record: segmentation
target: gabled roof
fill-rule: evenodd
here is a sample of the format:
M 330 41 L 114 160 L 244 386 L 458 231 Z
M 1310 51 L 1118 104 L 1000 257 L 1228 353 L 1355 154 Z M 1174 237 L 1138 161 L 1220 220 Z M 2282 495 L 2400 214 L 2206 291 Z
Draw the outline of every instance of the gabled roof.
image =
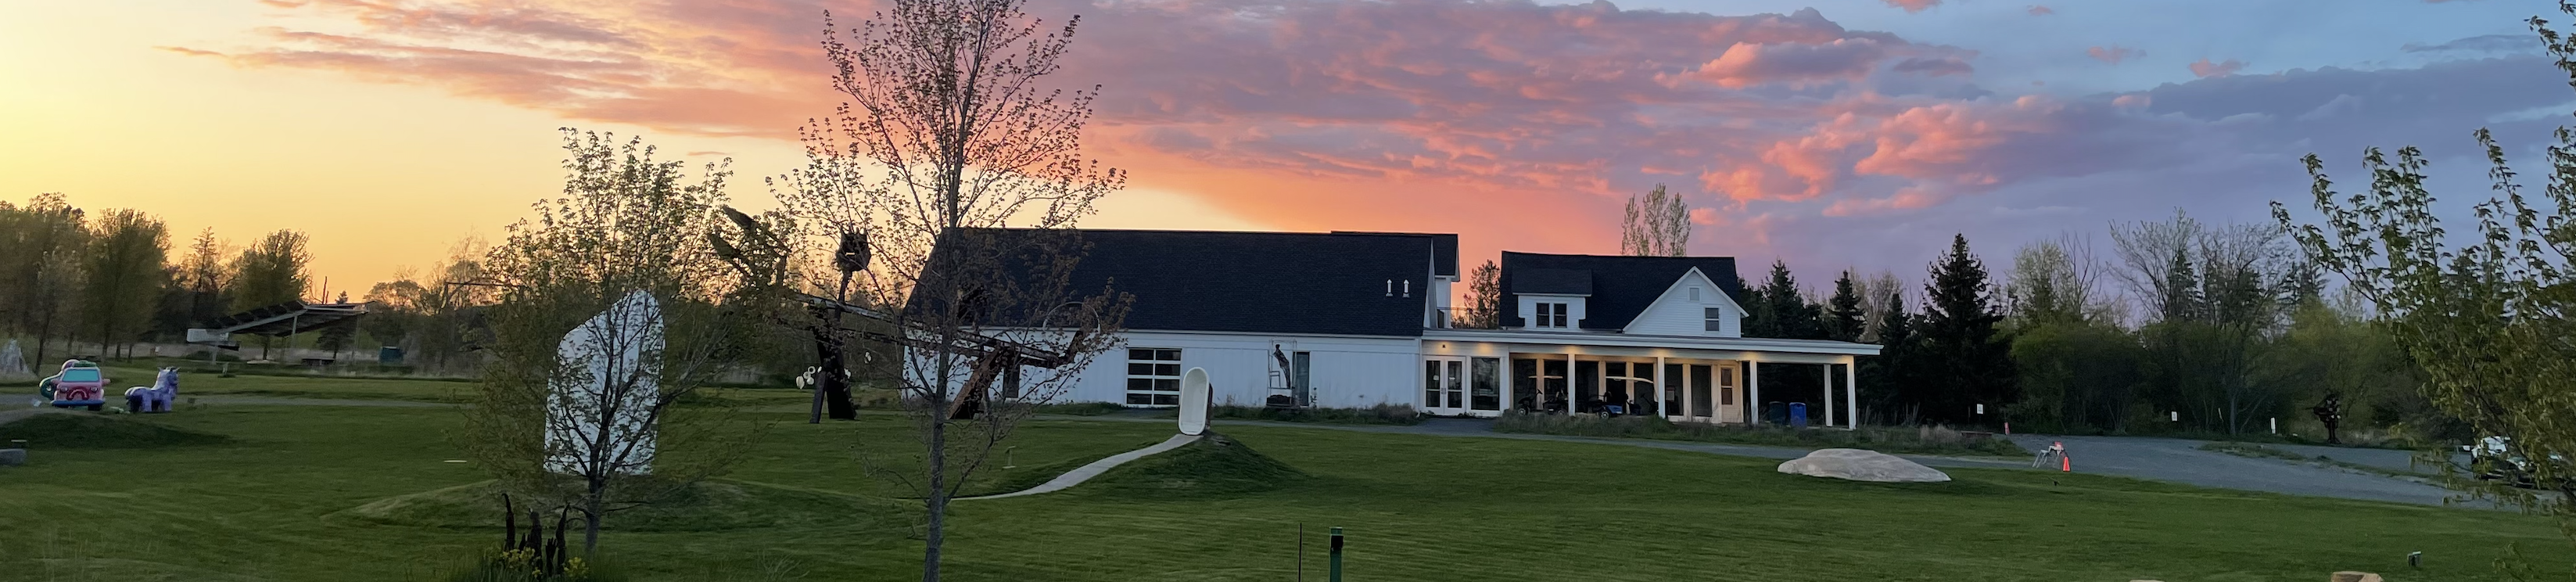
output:
M 1697 268 L 1740 304 L 1740 286 L 1733 257 L 1649 257 L 1521 253 L 1502 252 L 1500 282 L 1506 293 L 1502 306 L 1517 306 L 1521 293 L 1551 293 L 1525 289 L 1520 280 L 1521 276 L 1531 276 L 1551 283 L 1565 271 L 1587 272 L 1589 285 L 1584 320 L 1576 325 L 1583 329 L 1622 330 L 1692 268 Z M 1517 312 L 1506 312 L 1505 327 L 1518 327 L 1526 324 Z M 1546 283 L 1537 288 L 1550 288 Z
M 1072 268 L 1067 288 L 1087 291 L 1107 287 L 1134 297 L 1124 328 L 1142 330 L 1359 335 L 1417 337 L 1422 333 L 1431 287 L 1432 264 L 1444 237 L 1454 245 L 1454 235 L 1118 230 L 1080 230 L 1075 233 L 1090 249 Z M 987 230 L 993 237 L 1032 236 L 1039 232 L 1023 229 Z M 943 249 L 933 252 L 932 265 L 942 264 Z

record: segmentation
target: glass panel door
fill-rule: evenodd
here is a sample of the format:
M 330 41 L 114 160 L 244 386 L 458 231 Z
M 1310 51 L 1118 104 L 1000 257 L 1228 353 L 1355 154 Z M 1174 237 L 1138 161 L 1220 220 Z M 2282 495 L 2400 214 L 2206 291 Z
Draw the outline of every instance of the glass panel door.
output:
M 1664 413 L 1669 419 L 1678 420 L 1689 419 L 1688 408 L 1684 390 L 1685 386 L 1683 369 L 1687 366 L 1683 364 L 1666 364 L 1664 368 L 1662 389 L 1663 393 Z
M 1445 372 L 1444 383 L 1446 400 L 1444 408 L 1455 409 L 1461 409 L 1465 407 L 1464 383 L 1463 373 L 1464 361 L 1450 360 L 1445 363 Z
M 1501 411 L 1501 395 L 1500 360 L 1496 358 L 1473 358 L 1472 379 L 1469 408 L 1478 411 Z

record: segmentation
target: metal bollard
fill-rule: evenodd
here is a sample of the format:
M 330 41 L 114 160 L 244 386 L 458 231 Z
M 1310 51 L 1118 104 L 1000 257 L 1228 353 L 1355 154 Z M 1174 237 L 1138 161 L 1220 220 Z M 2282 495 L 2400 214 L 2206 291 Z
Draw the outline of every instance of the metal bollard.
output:
M 1330 547 L 1328 565 L 1330 582 L 1342 582 L 1342 563 L 1344 543 L 1344 537 L 1341 527 L 1332 527 L 1330 531 Z

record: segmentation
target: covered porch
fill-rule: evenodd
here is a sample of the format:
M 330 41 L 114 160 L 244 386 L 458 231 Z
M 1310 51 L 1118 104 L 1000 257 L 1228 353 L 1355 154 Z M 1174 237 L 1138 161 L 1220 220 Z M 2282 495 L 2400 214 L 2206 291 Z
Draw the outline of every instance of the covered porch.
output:
M 1492 417 L 1509 410 L 1540 414 L 1626 414 L 1662 416 L 1675 422 L 1750 423 L 1786 422 L 1788 404 L 1803 402 L 1808 425 L 1856 427 L 1857 411 L 1856 357 L 1877 354 L 1880 346 L 1835 341 L 1496 330 L 1440 330 L 1424 334 L 1420 372 L 1421 410 L 1434 415 Z M 1778 377 L 1786 365 L 1821 371 L 1818 384 L 1764 386 L 1763 375 L 1768 370 Z

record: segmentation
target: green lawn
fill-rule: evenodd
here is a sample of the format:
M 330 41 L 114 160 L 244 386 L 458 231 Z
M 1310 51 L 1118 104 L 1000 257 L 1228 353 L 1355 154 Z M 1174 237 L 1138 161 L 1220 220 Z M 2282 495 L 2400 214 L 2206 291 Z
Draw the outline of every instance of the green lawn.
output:
M 2006 470 L 1952 470 L 1957 482 L 1919 485 L 1860 484 L 1777 474 L 1772 461 L 1633 447 L 1238 426 L 1226 434 L 1311 476 L 1266 492 L 1217 494 L 1134 481 L 1040 496 L 958 503 L 952 522 L 949 568 L 954 580 L 1290 580 L 1298 525 L 1309 529 L 1308 575 L 1321 579 L 1323 529 L 1340 525 L 1349 531 L 1351 581 L 1370 580 L 2313 580 L 2339 569 L 2377 570 L 2403 581 L 2494 579 L 2489 562 L 2517 541 L 2538 555 L 2565 555 L 2550 524 L 2513 514 L 2219 491 L 2106 477 Z M 173 427 L 231 437 L 217 444 L 155 449 L 36 450 L 33 466 L 0 469 L 0 580 L 415 580 L 497 538 L 492 531 L 378 524 L 349 517 L 347 510 L 384 498 L 472 483 L 486 478 L 458 458 L 445 432 L 458 425 L 455 409 L 227 405 L 147 418 Z M 855 518 L 791 520 L 794 525 L 715 531 L 611 531 L 602 545 L 645 580 L 890 580 L 916 576 L 919 542 L 903 527 Z M 837 494 L 889 497 L 899 490 L 870 477 L 860 460 L 903 467 L 912 439 L 891 416 L 815 426 L 784 412 L 734 479 Z M 1031 423 L 1015 440 L 1011 469 L 994 480 L 1019 481 L 1161 439 L 1170 429 L 1159 423 L 1054 420 Z M 2424 570 L 2403 566 L 2408 551 L 2425 552 Z

